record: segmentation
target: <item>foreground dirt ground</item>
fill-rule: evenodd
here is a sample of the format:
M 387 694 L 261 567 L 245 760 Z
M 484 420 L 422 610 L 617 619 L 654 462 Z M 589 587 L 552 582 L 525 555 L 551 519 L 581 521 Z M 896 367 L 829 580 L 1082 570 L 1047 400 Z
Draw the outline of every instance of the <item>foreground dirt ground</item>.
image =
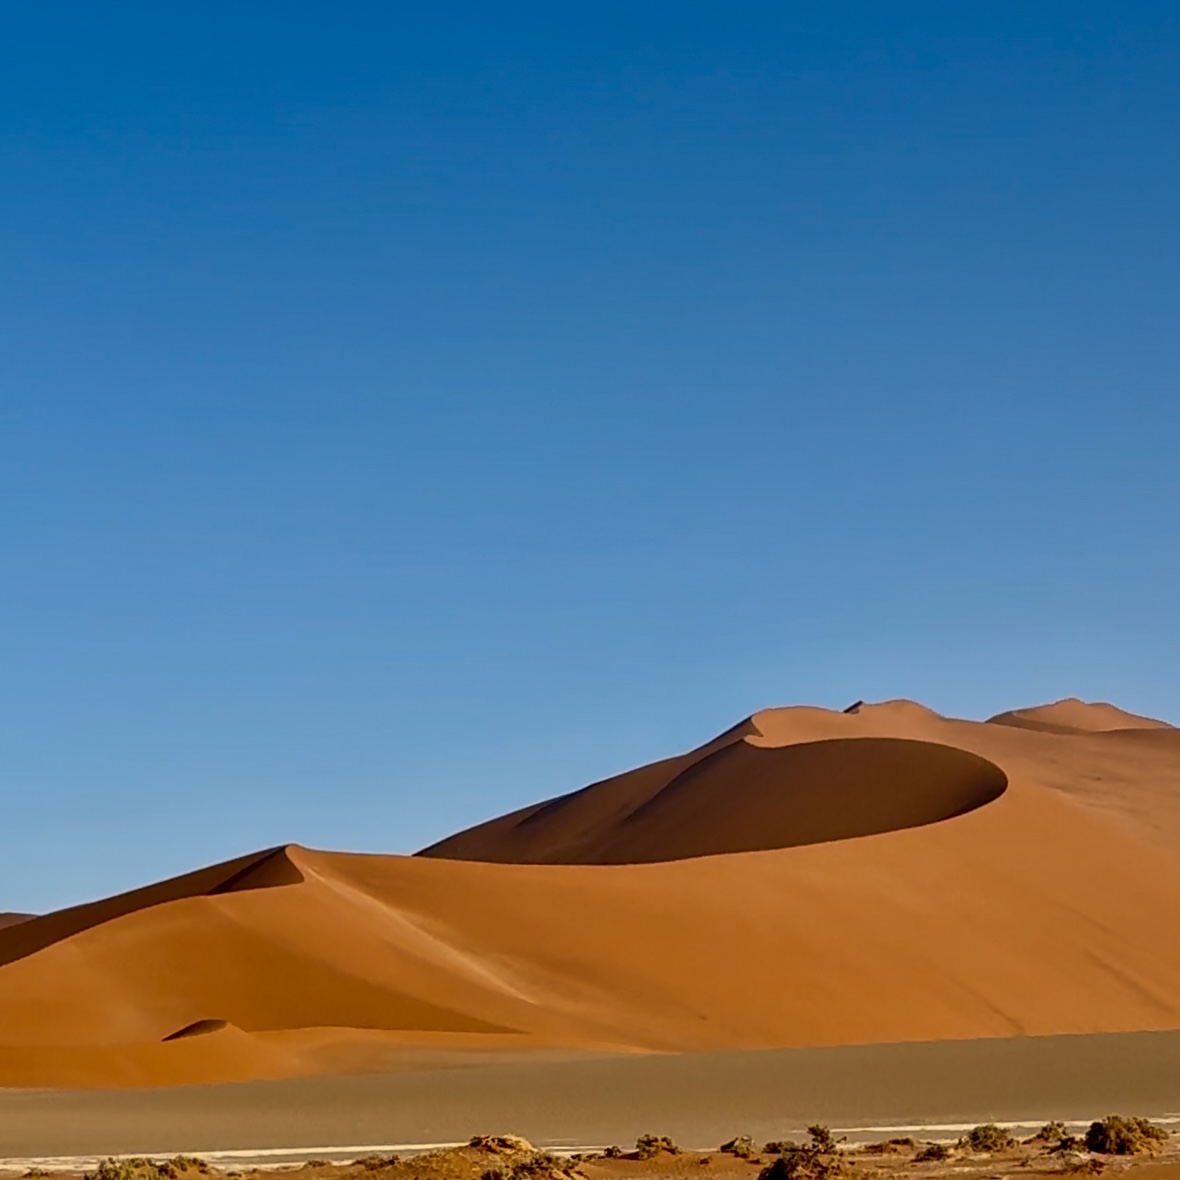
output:
M 1049 1124 L 1040 1134 L 1018 1141 L 994 1126 L 981 1127 L 952 1143 L 903 1138 L 851 1145 L 837 1141 L 823 1127 L 814 1127 L 802 1143 L 784 1142 L 759 1145 L 742 1136 L 714 1151 L 683 1150 L 666 1137 L 644 1135 L 633 1148 L 611 1147 L 591 1153 L 559 1155 L 536 1149 L 524 1139 L 512 1135 L 475 1137 L 466 1145 L 400 1157 L 396 1155 L 367 1156 L 344 1164 L 313 1160 L 301 1165 L 223 1171 L 196 1157 L 107 1159 L 85 1175 L 87 1180 L 288 1180 L 295 1171 L 305 1180 L 677 1180 L 712 1176 L 729 1180 L 975 1180 L 1017 1180 L 1021 1177 L 1119 1175 L 1133 1171 L 1135 1180 L 1180 1180 L 1180 1136 L 1137 1120 L 1147 1134 L 1141 1136 L 1129 1120 L 1132 1138 L 1099 1151 L 1088 1150 L 1085 1131 L 1070 1133 L 1060 1124 Z M 77 1180 L 77 1174 L 33 1168 L 23 1175 L 40 1180 Z

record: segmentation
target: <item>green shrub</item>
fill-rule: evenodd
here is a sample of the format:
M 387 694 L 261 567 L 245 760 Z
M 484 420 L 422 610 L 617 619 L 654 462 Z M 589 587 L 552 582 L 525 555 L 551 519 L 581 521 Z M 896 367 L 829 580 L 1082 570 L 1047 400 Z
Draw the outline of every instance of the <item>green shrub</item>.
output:
M 1104 1120 L 1092 1122 L 1085 1139 L 1085 1146 L 1089 1151 L 1105 1154 L 1126 1155 L 1149 1151 L 1167 1141 L 1167 1132 L 1142 1117 L 1109 1115 Z
M 781 1153 L 797 1150 L 798 1146 L 793 1140 L 779 1140 L 777 1141 L 769 1141 L 764 1146 L 762 1151 L 766 1154 L 783 1154 Z
M 1007 1130 L 994 1124 L 985 1124 L 974 1127 L 959 1141 L 962 1146 L 974 1152 L 991 1153 L 1003 1150 L 1014 1145 L 1016 1141 Z

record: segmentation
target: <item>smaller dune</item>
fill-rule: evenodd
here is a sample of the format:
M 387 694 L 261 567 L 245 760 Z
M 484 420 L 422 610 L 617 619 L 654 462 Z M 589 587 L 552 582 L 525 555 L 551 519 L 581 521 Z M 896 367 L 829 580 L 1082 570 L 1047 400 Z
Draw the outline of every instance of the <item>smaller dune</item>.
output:
M 165 1042 L 179 1040 L 190 1037 L 205 1035 L 219 1031 L 228 1027 L 228 1021 L 221 1019 L 207 1018 L 192 1022 L 162 1038 Z
M 1066 698 L 1049 704 L 1005 712 L 989 718 L 986 723 L 1053 733 L 1096 733 L 1129 730 L 1171 730 L 1175 728 L 1165 722 L 1126 711 L 1106 702 L 1086 702 L 1078 698 Z
M 46 915 L 10 923 L 0 923 L 0 966 L 16 961 L 91 927 L 134 912 L 186 897 L 212 895 L 298 883 L 304 879 L 285 849 L 280 847 L 244 856 L 109 898 L 68 908 Z

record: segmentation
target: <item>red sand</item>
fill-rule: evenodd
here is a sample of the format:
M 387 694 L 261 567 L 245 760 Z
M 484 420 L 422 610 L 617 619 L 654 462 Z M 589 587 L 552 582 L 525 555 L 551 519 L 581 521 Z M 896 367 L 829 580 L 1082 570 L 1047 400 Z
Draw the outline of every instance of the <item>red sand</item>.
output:
M 410 1050 L 560 1046 L 657 1052 L 1180 1028 L 1180 821 L 1180 730 L 1075 701 L 981 723 L 950 720 L 905 701 L 844 714 L 809 708 L 766 710 L 699 750 L 461 834 L 417 857 L 323 854 L 292 845 L 0 931 L 0 1085 L 147 1085 L 392 1068 Z M 228 1022 L 204 1034 L 164 1040 L 197 1021 Z

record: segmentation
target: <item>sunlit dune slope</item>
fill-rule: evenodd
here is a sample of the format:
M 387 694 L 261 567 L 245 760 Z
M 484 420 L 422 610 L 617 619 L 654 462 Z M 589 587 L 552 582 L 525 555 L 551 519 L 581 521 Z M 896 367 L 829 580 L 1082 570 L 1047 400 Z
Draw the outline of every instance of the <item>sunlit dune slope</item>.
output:
M 1167 723 L 1125 711 L 1106 702 L 1085 702 L 1075 698 L 1068 698 L 1051 704 L 1001 713 L 989 719 L 991 724 L 1001 724 L 1052 732 L 1105 732 L 1123 730 L 1174 730 Z
M 1180 1028 L 1180 877 L 1177 749 L 1165 730 L 1064 733 L 948 719 L 907 701 L 843 712 L 806 708 L 765 710 L 698 750 L 463 834 L 471 860 L 325 853 L 287 846 L 0 931 L 0 1085 L 142 1085 L 390 1068 L 428 1053 L 556 1047 L 659 1051 Z

